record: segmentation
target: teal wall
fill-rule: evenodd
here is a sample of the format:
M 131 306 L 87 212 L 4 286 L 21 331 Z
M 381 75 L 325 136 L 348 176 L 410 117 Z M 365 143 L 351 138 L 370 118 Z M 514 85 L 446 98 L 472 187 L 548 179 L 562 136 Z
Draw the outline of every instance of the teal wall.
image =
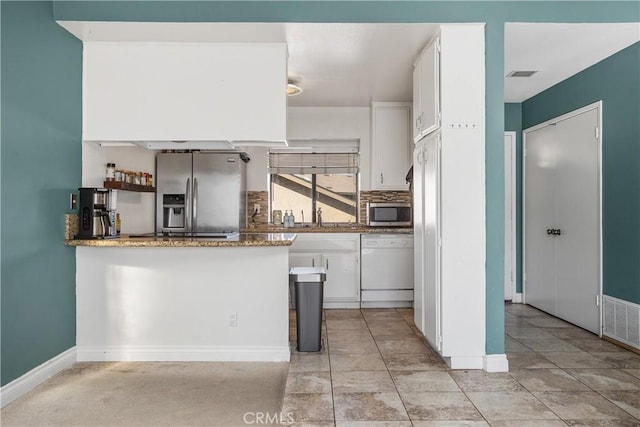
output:
M 505 123 L 505 131 L 516 131 L 516 226 L 516 292 L 522 293 L 522 187 L 521 189 L 522 176 L 522 103 L 505 103 L 504 107 L 505 115 L 504 121 Z
M 69 194 L 81 184 L 81 43 L 54 22 L 52 2 L 2 2 L 1 6 L 1 140 L 1 235 L 1 381 L 3 385 L 75 345 L 75 251 L 63 244 L 64 215 L 67 211 Z
M 522 106 L 522 120 L 524 129 L 597 101 L 603 100 L 602 115 L 602 184 L 603 236 L 603 288 L 604 294 L 640 304 L 640 42 L 633 45 L 524 102 Z

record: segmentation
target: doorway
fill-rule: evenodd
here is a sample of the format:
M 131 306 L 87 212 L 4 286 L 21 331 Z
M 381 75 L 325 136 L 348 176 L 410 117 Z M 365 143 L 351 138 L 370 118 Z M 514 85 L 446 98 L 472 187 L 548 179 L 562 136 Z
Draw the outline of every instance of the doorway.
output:
M 504 164 L 505 186 L 505 251 L 504 264 L 504 299 L 508 301 L 513 301 L 516 296 L 516 189 L 516 132 L 512 131 L 508 131 L 504 133 Z
M 523 195 L 523 243 L 524 299 L 526 303 L 599 335 L 601 320 L 600 308 L 601 288 L 601 121 L 602 102 L 598 102 L 553 119 L 523 131 L 524 164 L 523 173 L 524 182 Z

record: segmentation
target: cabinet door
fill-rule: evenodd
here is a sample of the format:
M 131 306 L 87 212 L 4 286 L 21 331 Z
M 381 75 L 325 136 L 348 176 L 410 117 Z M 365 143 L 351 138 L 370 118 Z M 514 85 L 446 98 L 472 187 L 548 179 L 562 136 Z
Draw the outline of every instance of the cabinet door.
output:
M 440 47 L 440 39 L 436 38 L 433 42 L 426 47 L 422 52 L 419 59 L 419 77 L 418 94 L 421 112 L 417 118 L 420 129 L 418 139 L 426 135 L 440 127 Z
M 423 239 L 424 256 L 422 261 L 424 265 L 423 275 L 424 279 L 423 303 L 424 317 L 424 334 L 429 344 L 438 351 L 442 350 L 442 334 L 441 313 L 443 309 L 442 305 L 440 271 L 440 169 L 440 131 L 426 138 L 423 155 L 422 194 L 424 199 L 423 208 Z M 447 307 L 448 311 L 453 308 Z
M 357 253 L 337 253 L 324 253 L 322 256 L 322 264 L 327 271 L 327 275 L 324 290 L 324 302 L 340 302 L 359 301 L 359 295 L 360 286 L 359 277 L 359 258 Z
M 410 166 L 410 135 L 409 124 L 411 108 L 409 103 L 374 103 L 372 107 L 373 111 L 372 118 L 373 159 L 372 176 L 372 189 L 383 190 L 406 190 L 408 186 L 404 178 Z
M 424 149 L 424 142 L 419 142 L 415 147 L 413 159 L 413 213 L 414 235 L 414 323 L 423 334 L 425 333 L 424 322 L 424 304 L 423 300 L 424 288 L 424 208 L 424 193 L 423 189 L 424 171 L 423 153 Z
M 422 136 L 422 129 L 420 123 L 420 118 L 422 114 L 422 108 L 420 95 L 421 87 L 421 80 L 420 57 L 419 57 L 414 64 L 413 77 L 413 97 L 412 120 L 412 136 L 415 143 L 419 141 Z
M 320 253 L 310 252 L 289 252 L 289 267 L 318 267 L 322 265 L 322 258 Z

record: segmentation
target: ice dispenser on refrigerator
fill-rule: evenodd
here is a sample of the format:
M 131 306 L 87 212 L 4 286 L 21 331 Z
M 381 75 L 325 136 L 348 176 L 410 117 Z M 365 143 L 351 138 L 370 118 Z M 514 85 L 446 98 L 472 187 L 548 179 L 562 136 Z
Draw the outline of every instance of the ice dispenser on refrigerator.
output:
M 184 230 L 185 226 L 185 194 L 163 194 L 163 229 L 175 229 Z

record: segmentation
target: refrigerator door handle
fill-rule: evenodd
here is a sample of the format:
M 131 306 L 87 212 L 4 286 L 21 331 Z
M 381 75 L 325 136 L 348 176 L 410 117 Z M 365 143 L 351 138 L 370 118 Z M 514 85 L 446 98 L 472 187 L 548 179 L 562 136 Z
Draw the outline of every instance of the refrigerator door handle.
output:
M 193 211 L 192 228 L 191 232 L 196 232 L 197 230 L 197 210 L 198 188 L 198 183 L 197 178 L 194 177 L 193 182 Z
M 187 178 L 186 183 L 186 192 L 185 190 L 186 195 L 185 200 L 185 231 L 187 232 L 191 232 L 190 225 L 191 198 L 190 193 L 190 178 Z

